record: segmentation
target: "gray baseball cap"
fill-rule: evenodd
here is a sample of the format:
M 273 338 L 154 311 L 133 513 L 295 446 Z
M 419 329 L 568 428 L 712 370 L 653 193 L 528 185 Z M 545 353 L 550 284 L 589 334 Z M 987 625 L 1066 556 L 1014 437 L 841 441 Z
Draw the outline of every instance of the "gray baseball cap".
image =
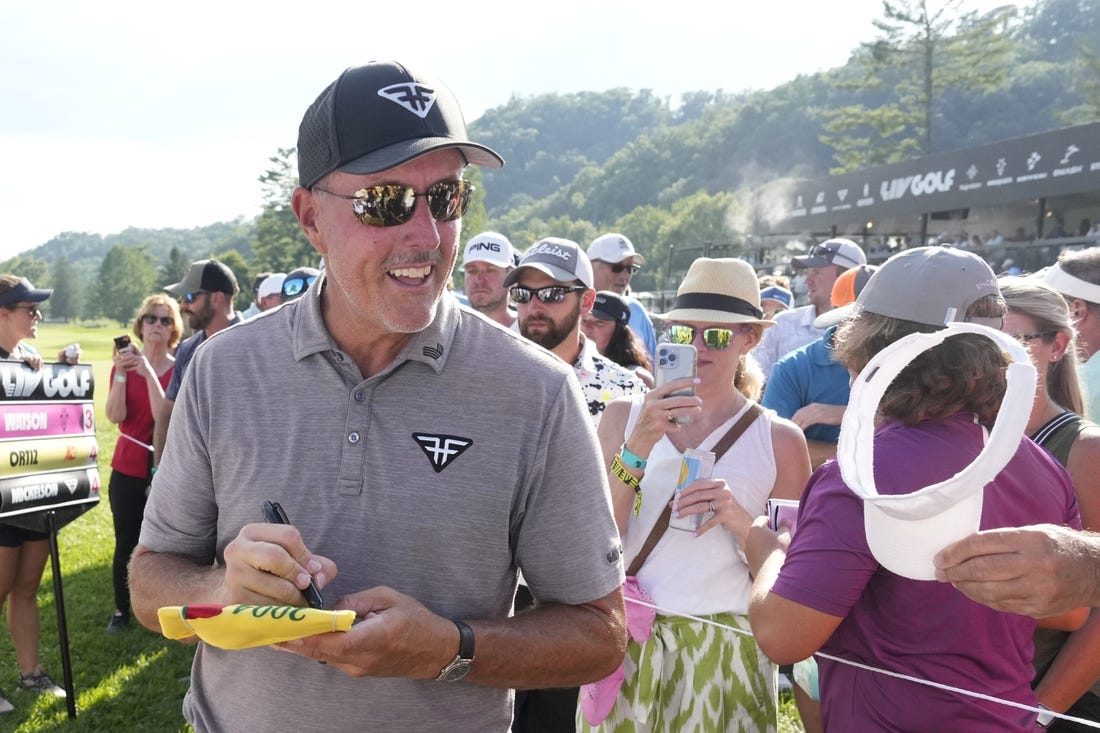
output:
M 982 297 L 1000 294 L 996 276 L 988 264 L 975 254 L 943 245 L 908 249 L 892 256 L 872 275 L 858 296 L 853 312 L 857 313 L 865 311 L 884 316 L 940 327 L 952 322 L 972 322 L 1000 329 L 1003 323 L 1001 318 L 966 318 L 967 309 Z
M 594 289 L 594 277 L 592 265 L 586 253 L 573 241 L 555 237 L 547 237 L 536 242 L 525 252 L 516 268 L 505 278 L 504 285 L 509 287 L 515 284 L 522 275 L 524 269 L 529 268 L 535 269 L 558 281 L 567 283 L 578 280 L 590 289 Z

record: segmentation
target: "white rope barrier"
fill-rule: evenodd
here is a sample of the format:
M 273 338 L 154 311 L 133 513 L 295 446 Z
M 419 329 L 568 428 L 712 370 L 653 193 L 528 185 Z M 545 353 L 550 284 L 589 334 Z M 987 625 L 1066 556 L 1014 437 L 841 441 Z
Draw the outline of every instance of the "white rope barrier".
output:
M 823 652 L 817 652 L 813 655 L 868 671 L 882 674 L 907 681 L 1024 710 L 1038 714 L 1044 714 L 1100 730 L 1100 722 L 1088 720 L 1012 701 L 997 698 L 992 696 L 915 677 L 840 658 Z M 675 616 L 699 622 L 750 637 L 754 636 L 751 632 L 719 623 L 712 620 L 676 611 L 633 598 L 625 598 L 627 602 L 652 609 L 666 616 Z

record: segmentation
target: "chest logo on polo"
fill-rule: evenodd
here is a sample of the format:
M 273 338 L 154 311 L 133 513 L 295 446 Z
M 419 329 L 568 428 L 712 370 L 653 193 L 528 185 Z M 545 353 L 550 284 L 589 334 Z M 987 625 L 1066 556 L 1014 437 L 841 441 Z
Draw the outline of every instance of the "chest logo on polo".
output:
M 458 436 L 421 433 L 414 433 L 411 435 L 428 458 L 435 472 L 439 473 L 448 466 L 472 444 L 472 439 Z

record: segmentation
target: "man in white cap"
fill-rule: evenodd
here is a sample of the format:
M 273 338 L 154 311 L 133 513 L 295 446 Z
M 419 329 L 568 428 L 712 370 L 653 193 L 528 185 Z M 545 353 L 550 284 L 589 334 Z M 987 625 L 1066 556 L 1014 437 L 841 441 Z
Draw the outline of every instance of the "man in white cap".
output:
M 642 340 L 651 359 L 656 352 L 656 334 L 650 317 L 641 303 L 628 295 L 630 284 L 633 276 L 645 263 L 645 258 L 636 251 L 633 244 L 625 235 L 618 233 L 606 233 L 594 239 L 588 248 L 587 255 L 592 264 L 595 285 L 595 289 L 612 291 L 626 298 L 631 310 L 631 317 L 628 325 Z
M 478 234 L 468 241 L 463 254 L 463 268 L 465 275 L 465 294 L 470 306 L 488 318 L 510 328 L 515 321 L 516 311 L 510 307 L 507 289 L 504 285 L 504 280 L 514 267 L 515 257 L 513 248 L 509 240 L 501 234 L 489 231 Z
M 1025 730 L 1039 715 L 988 700 L 977 699 L 834 661 L 833 656 L 943 685 L 986 692 L 995 689 L 997 697 L 1036 708 L 1029 651 L 1036 625 L 1030 618 L 996 612 L 972 601 L 950 585 L 935 583 L 934 555 L 962 532 L 1043 522 L 1081 527 L 1077 504 L 1068 475 L 1023 434 L 1034 386 L 1034 370 L 1025 350 L 998 330 L 1005 310 L 993 271 L 978 256 L 949 247 L 923 247 L 895 254 L 874 273 L 858 297 L 854 317 L 844 322 L 837 339 L 837 357 L 854 375 L 851 401 L 842 426 L 838 459 L 818 467 L 805 489 L 794 535 L 777 534 L 758 521 L 749 532 L 744 550 L 755 579 L 750 614 L 754 636 L 765 653 L 778 663 L 794 663 L 820 650 L 831 656 L 818 656 L 822 718 L 825 730 L 862 730 L 871 721 L 887 721 L 897 730 Z M 1080 611 L 1066 624 L 1081 624 L 1086 616 Z M 945 327 L 959 332 L 944 339 Z
M 518 310 L 520 331 L 523 336 L 551 351 L 566 363 L 572 365 L 580 383 L 594 426 L 598 425 L 606 404 L 615 398 L 647 391 L 645 385 L 634 373 L 599 354 L 595 344 L 586 338 L 581 328 L 581 317 L 591 312 L 596 293 L 593 284 L 593 268 L 584 251 L 573 241 L 550 237 L 538 241 L 525 252 L 518 265 L 504 281 Z
M 849 269 L 866 263 L 866 255 L 856 243 L 848 239 L 834 238 L 810 248 L 807 255 L 792 258 L 791 265 L 796 269 L 805 270 L 805 279 L 809 304 L 776 314 L 774 318 L 776 325 L 766 331 L 754 354 L 766 377 L 770 376 L 773 365 L 784 355 L 821 337 L 826 329 L 815 327 L 814 319 L 831 309 L 831 293 L 833 284 L 840 275 Z
M 261 284 L 257 292 L 257 297 L 261 312 L 270 310 L 283 302 L 282 290 L 286 275 L 285 273 L 273 273 L 266 278 Z
M 1095 356 L 1100 350 L 1100 246 L 1064 252 L 1057 263 L 1043 272 L 1042 278 L 1046 284 L 1063 295 L 1067 301 L 1078 335 L 1078 342 L 1084 361 L 1081 369 L 1086 395 L 1086 417 L 1094 421 L 1100 419 L 1100 356 Z

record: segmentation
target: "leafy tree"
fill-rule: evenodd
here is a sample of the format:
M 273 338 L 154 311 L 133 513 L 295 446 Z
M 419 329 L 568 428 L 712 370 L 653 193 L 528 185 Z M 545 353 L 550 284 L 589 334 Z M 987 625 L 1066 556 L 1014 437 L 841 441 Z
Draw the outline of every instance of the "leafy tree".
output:
M 46 281 L 49 270 L 48 262 L 36 256 L 29 254 L 22 254 L 14 257 L 0 266 L 0 272 L 11 274 L 29 279 L 33 283 L 38 285 Z
M 77 318 L 83 313 L 81 307 L 83 292 L 83 288 L 74 266 L 67 258 L 61 258 L 54 263 L 51 273 L 51 286 L 54 291 L 48 302 L 50 317 L 68 322 Z
M 169 252 L 168 260 L 159 268 L 156 278 L 157 284 L 161 287 L 167 286 L 179 282 L 184 277 L 189 268 L 191 261 L 179 247 L 173 246 Z
M 89 304 L 95 313 L 124 324 L 130 321 L 144 297 L 156 290 L 154 260 L 144 248 L 115 246 L 106 253 L 100 266 L 96 293 L 97 299 Z
M 262 212 L 256 222 L 255 233 L 252 243 L 252 264 L 255 274 L 264 271 L 287 272 L 297 267 L 308 265 L 314 266 L 318 258 L 316 251 L 302 232 L 291 207 L 292 194 L 297 185 L 296 148 L 278 148 L 277 154 L 269 158 L 270 165 L 259 178 L 265 203 Z M 241 282 L 252 282 L 250 277 Z
M 1010 21 L 1015 7 L 1006 5 L 983 16 L 959 10 L 960 0 L 949 0 L 937 8 L 930 7 L 929 0 L 883 0 L 883 17 L 872 22 L 880 34 L 876 40 L 864 45 L 855 62 L 863 68 L 863 77 L 842 84 L 872 96 L 885 84 L 892 85 L 885 100 L 871 107 L 863 100 L 824 112 L 826 133 L 820 139 L 835 149 L 838 166 L 830 172 L 837 173 L 898 161 L 934 152 L 934 128 L 938 112 L 937 99 L 947 89 L 963 89 L 973 93 L 989 92 L 1002 84 L 1013 50 Z

